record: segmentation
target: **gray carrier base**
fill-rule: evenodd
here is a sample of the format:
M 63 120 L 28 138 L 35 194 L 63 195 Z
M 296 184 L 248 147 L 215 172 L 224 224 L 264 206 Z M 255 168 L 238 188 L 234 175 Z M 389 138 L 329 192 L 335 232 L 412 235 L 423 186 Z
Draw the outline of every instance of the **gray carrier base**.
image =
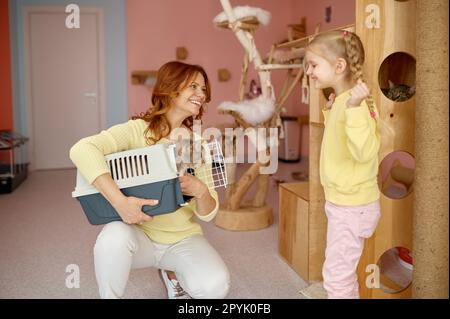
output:
M 174 143 L 162 143 L 138 149 L 134 149 L 105 155 L 106 163 L 112 178 L 124 195 L 147 199 L 156 199 L 160 202 L 154 206 L 143 206 L 143 212 L 151 216 L 165 214 L 174 212 L 193 198 L 182 194 L 180 184 Z M 120 221 L 121 219 L 118 213 L 96 188 L 85 179 L 79 170 L 77 173 L 76 189 L 72 192 L 72 196 L 78 199 L 89 222 L 94 225 L 104 224 L 114 221 Z M 205 169 L 198 171 L 194 168 L 188 167 L 181 170 L 186 173 L 194 175 L 201 179 L 211 189 L 222 186 L 226 186 L 227 181 L 223 157 L 219 142 L 215 141 L 202 145 L 205 156 L 204 163 L 200 165 Z
M 163 181 L 137 186 L 122 188 L 121 191 L 127 196 L 131 196 L 148 199 L 156 199 L 160 201 L 156 206 L 143 206 L 143 212 L 151 216 L 169 213 L 176 211 L 178 208 L 186 203 L 181 192 L 178 178 Z M 115 209 L 112 206 L 100 193 L 99 193 L 77 197 L 89 222 L 94 225 L 105 224 L 114 221 L 118 221 L 122 220 Z

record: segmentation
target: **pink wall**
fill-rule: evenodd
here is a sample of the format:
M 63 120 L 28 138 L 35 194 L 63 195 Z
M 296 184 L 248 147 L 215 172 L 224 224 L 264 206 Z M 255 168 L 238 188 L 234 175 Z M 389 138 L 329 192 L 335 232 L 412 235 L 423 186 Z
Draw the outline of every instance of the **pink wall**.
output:
M 131 84 L 131 72 L 135 70 L 156 70 L 167 61 L 176 59 L 175 48 L 183 45 L 189 50 L 189 55 L 185 62 L 199 64 L 203 66 L 209 75 L 212 87 L 212 98 L 203 120 L 205 126 L 213 126 L 220 123 L 233 123 L 233 118 L 218 114 L 217 107 L 221 102 L 227 100 L 236 101 L 238 97 L 239 83 L 244 50 L 231 30 L 215 28 L 212 21 L 216 15 L 223 11 L 219 0 L 196 0 L 190 1 L 168 0 L 162 1 L 126 0 L 127 20 L 128 74 L 128 99 L 130 116 L 146 110 L 150 104 L 151 91 L 146 87 Z M 265 56 L 269 51 L 272 44 L 287 38 L 288 24 L 299 22 L 302 15 L 307 17 L 308 33 L 312 32 L 316 23 L 322 20 L 326 6 L 333 4 L 333 20 L 331 24 L 322 26 L 326 28 L 353 23 L 355 19 L 355 12 L 354 0 L 315 1 L 297 0 L 230 0 L 232 6 L 245 5 L 259 7 L 271 12 L 272 17 L 269 26 L 260 26 L 254 36 L 261 56 Z M 285 104 L 289 115 L 309 114 L 308 106 L 300 103 L 300 87 Z M 276 92 L 280 92 L 286 71 L 274 71 L 271 76 Z M 231 79 L 227 82 L 218 82 L 217 73 L 218 68 L 227 68 L 231 73 Z M 302 132 L 302 156 L 308 156 L 308 129 L 306 125 Z M 257 78 L 253 70 L 253 65 L 249 65 L 249 82 L 251 78 Z
M 321 31 L 324 31 L 342 26 L 355 23 L 356 19 L 356 0 L 317 0 L 313 1 L 307 0 L 293 0 L 292 2 L 293 6 L 292 11 L 298 15 L 307 17 L 307 33 L 312 34 L 317 24 L 321 22 Z M 325 20 L 325 10 L 327 6 L 332 6 L 332 15 L 331 20 L 328 24 Z
M 175 47 L 184 46 L 189 50 L 189 55 L 185 62 L 199 64 L 203 66 L 209 75 L 212 87 L 212 100 L 203 120 L 209 125 L 222 122 L 225 118 L 216 112 L 217 105 L 224 100 L 237 100 L 243 53 L 243 49 L 234 35 L 231 31 L 214 27 L 212 21 L 214 17 L 222 11 L 219 1 L 203 0 L 187 1 L 172 0 L 158 1 L 136 0 L 127 0 L 128 74 L 135 70 L 157 69 L 164 63 L 170 60 L 175 60 Z M 289 21 L 291 0 L 283 0 L 276 3 L 270 0 L 232 1 L 232 5 L 246 5 L 257 6 L 272 12 L 272 19 L 269 26 L 261 26 L 255 36 L 261 54 L 268 52 L 272 42 L 282 40 L 287 31 L 286 25 Z M 132 85 L 129 78 L 129 115 L 146 110 L 150 102 L 151 91 L 145 87 Z M 231 73 L 231 79 L 227 82 L 218 82 L 217 73 L 218 68 L 227 68 Z

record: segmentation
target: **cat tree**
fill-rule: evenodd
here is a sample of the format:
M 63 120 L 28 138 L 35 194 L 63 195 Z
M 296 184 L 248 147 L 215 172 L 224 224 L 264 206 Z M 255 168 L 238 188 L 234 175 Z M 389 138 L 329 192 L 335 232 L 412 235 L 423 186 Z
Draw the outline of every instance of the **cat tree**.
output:
M 414 84 L 415 66 L 407 63 L 414 61 L 415 47 L 415 39 L 410 27 L 414 30 L 415 2 L 357 0 L 356 5 L 356 24 L 337 28 L 355 32 L 360 36 L 366 50 L 366 56 L 364 68 L 365 80 L 368 84 L 379 110 L 381 119 L 387 124 L 382 135 L 382 144 L 379 154 L 379 163 L 388 155 L 399 150 L 414 155 L 414 111 L 415 101 L 414 97 L 406 101 L 396 102 L 389 100 L 381 89 L 389 89 L 389 79 L 398 84 L 408 84 L 411 88 Z M 396 163 L 388 175 L 386 182 L 403 182 L 410 191 L 406 197 L 401 199 L 391 199 L 381 194 L 381 218 L 375 234 L 367 240 L 358 270 L 361 298 L 404 298 L 410 296 L 410 287 L 397 294 L 386 293 L 381 289 L 366 285 L 366 280 L 370 278 L 372 266 L 376 266 L 384 252 L 392 248 L 403 247 L 411 250 L 412 210 L 413 186 L 411 182 L 413 173 L 410 169 Z M 326 103 L 330 92 L 326 90 L 320 90 L 310 87 L 310 160 L 308 189 L 309 193 L 308 206 L 308 216 L 311 230 L 308 235 L 309 242 L 313 242 L 309 258 L 317 260 L 309 269 L 310 281 L 321 280 L 321 272 L 325 254 L 327 221 L 324 210 L 325 199 L 320 181 L 319 169 L 320 146 L 322 141 L 324 128 L 324 118 L 321 110 Z M 407 53 L 411 58 L 394 55 L 394 59 L 388 59 L 381 70 L 384 60 L 398 51 Z M 387 286 L 392 283 L 382 276 L 381 283 Z
M 448 134 L 448 49 L 448 30 L 438 30 L 442 26 L 448 24 L 448 2 L 441 0 L 425 2 L 408 1 L 356 0 L 356 29 L 351 26 L 338 28 L 356 32 L 361 38 L 366 49 L 365 76 L 386 127 L 382 137 L 382 144 L 379 154 L 380 165 L 391 152 L 406 151 L 417 159 L 415 171 L 395 161 L 379 189 L 388 188 L 390 182 L 399 182 L 404 185 L 408 193 L 406 197 L 394 199 L 381 195 L 381 218 L 375 233 L 366 243 L 358 269 L 361 298 L 448 298 L 448 142 L 445 138 Z M 314 263 L 309 262 L 309 276 L 312 281 L 321 280 L 321 271 L 324 259 L 327 223 L 324 211 L 324 197 L 319 178 L 319 158 L 324 126 L 322 110 L 329 92 L 310 87 L 310 154 L 309 181 L 306 186 L 309 195 L 308 208 L 296 207 L 296 211 L 286 211 L 286 215 L 294 215 L 306 209 L 310 225 L 302 238 L 302 224 L 289 224 L 293 236 L 289 239 L 297 245 L 309 242 L 309 256 L 302 255 L 297 258 L 314 259 Z M 378 283 L 388 286 L 394 284 L 372 272 L 385 252 L 397 246 L 413 251 L 413 284 L 396 293 L 388 293 L 373 285 Z M 406 84 L 411 88 L 415 83 L 415 58 L 417 52 L 417 95 L 405 101 L 395 102 L 388 99 L 381 90 L 389 88 L 389 79 L 396 84 Z M 304 47 L 304 38 L 292 42 L 293 47 Z M 280 216 L 280 232 L 282 222 Z
M 282 108 L 288 97 L 300 80 L 303 74 L 302 63 L 295 63 L 297 57 L 301 56 L 304 52 L 297 52 L 298 55 L 280 63 L 273 63 L 276 46 L 273 46 L 268 60 L 265 64 L 256 46 L 253 34 L 260 24 L 267 24 L 270 17 L 267 11 L 258 8 L 244 7 L 237 7 L 233 8 L 228 0 L 220 0 L 221 4 L 224 10 L 214 21 L 217 26 L 232 29 L 245 51 L 240 86 L 239 97 L 240 103 L 228 103 L 219 107 L 223 114 L 228 114 L 233 116 L 238 126 L 244 129 L 253 128 L 264 128 L 268 129 L 277 127 L 281 130 L 280 137 L 283 137 L 280 115 Z M 261 150 L 257 145 L 258 155 L 256 161 L 235 184 L 234 177 L 228 177 L 229 184 L 226 195 L 226 203 L 221 206 L 215 220 L 216 225 L 229 230 L 253 230 L 268 227 L 272 222 L 272 208 L 265 203 L 268 190 L 269 174 L 262 174 L 259 169 L 264 166 L 260 159 L 262 154 L 266 155 L 270 147 Z M 249 62 L 253 62 L 261 84 L 261 96 L 252 101 L 243 101 L 244 93 Z M 284 69 L 289 71 L 287 80 L 278 100 L 276 100 L 275 93 L 270 78 L 271 70 Z M 262 105 L 269 105 L 264 109 L 272 108 L 267 117 L 257 122 L 247 115 L 245 108 L 251 107 L 256 108 Z M 251 202 L 241 203 L 244 197 L 254 181 L 257 181 L 257 187 L 256 194 Z M 266 145 L 270 145 L 274 142 L 267 137 Z M 236 170 L 230 165 L 229 173 L 233 174 Z M 298 69 L 297 73 L 293 75 L 292 69 Z

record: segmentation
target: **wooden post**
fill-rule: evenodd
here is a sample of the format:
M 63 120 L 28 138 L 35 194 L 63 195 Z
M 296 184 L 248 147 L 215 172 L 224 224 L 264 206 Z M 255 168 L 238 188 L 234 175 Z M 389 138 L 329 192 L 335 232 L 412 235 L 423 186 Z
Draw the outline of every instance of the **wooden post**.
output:
M 246 86 L 248 70 L 249 56 L 247 51 L 244 51 L 244 56 L 242 68 L 240 84 L 239 89 L 239 101 L 242 101 L 244 98 L 245 86 Z
M 257 179 L 257 190 L 253 200 L 253 207 L 261 207 L 265 205 L 266 204 L 266 200 L 269 183 L 269 174 L 259 174 L 258 178 Z
M 246 172 L 239 180 L 236 185 L 235 192 L 230 200 L 230 209 L 234 210 L 239 208 L 242 199 L 253 182 L 256 178 L 258 176 L 260 164 L 257 160 Z
M 415 85 L 415 66 L 416 46 L 415 42 L 416 18 L 416 0 L 402 1 L 356 0 L 356 33 L 361 39 L 365 49 L 364 78 L 370 88 L 380 114 L 378 122 L 381 135 L 381 145 L 379 153 L 379 164 L 387 156 L 394 152 L 403 151 L 415 156 L 415 115 L 416 101 L 414 96 L 406 101 L 398 102 L 388 99 L 380 89 L 387 88 L 389 79 L 397 84 Z M 381 215 L 377 228 L 373 236 L 365 241 L 365 248 L 358 267 L 359 290 L 361 298 L 390 299 L 411 298 L 411 285 L 396 293 L 390 293 L 382 287 L 390 284 L 383 280 L 386 276 L 385 269 L 380 267 L 380 258 L 388 251 L 396 247 L 403 247 L 415 253 L 412 249 L 412 234 L 413 200 L 417 190 L 413 190 L 409 195 L 401 199 L 392 199 L 381 193 L 380 197 Z M 381 276 L 380 282 L 374 284 L 369 278 L 376 278 L 374 272 L 378 269 Z

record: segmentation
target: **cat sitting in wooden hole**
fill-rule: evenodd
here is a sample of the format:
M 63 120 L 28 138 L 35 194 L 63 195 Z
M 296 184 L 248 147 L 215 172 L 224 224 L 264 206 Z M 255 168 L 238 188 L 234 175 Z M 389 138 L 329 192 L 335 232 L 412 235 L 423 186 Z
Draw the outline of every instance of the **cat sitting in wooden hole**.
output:
M 381 88 L 381 89 L 385 96 L 391 100 L 398 102 L 406 101 L 407 100 L 412 97 L 415 93 L 415 85 L 411 86 L 411 87 L 407 85 L 403 84 L 395 84 L 391 81 L 389 79 L 389 88 Z

